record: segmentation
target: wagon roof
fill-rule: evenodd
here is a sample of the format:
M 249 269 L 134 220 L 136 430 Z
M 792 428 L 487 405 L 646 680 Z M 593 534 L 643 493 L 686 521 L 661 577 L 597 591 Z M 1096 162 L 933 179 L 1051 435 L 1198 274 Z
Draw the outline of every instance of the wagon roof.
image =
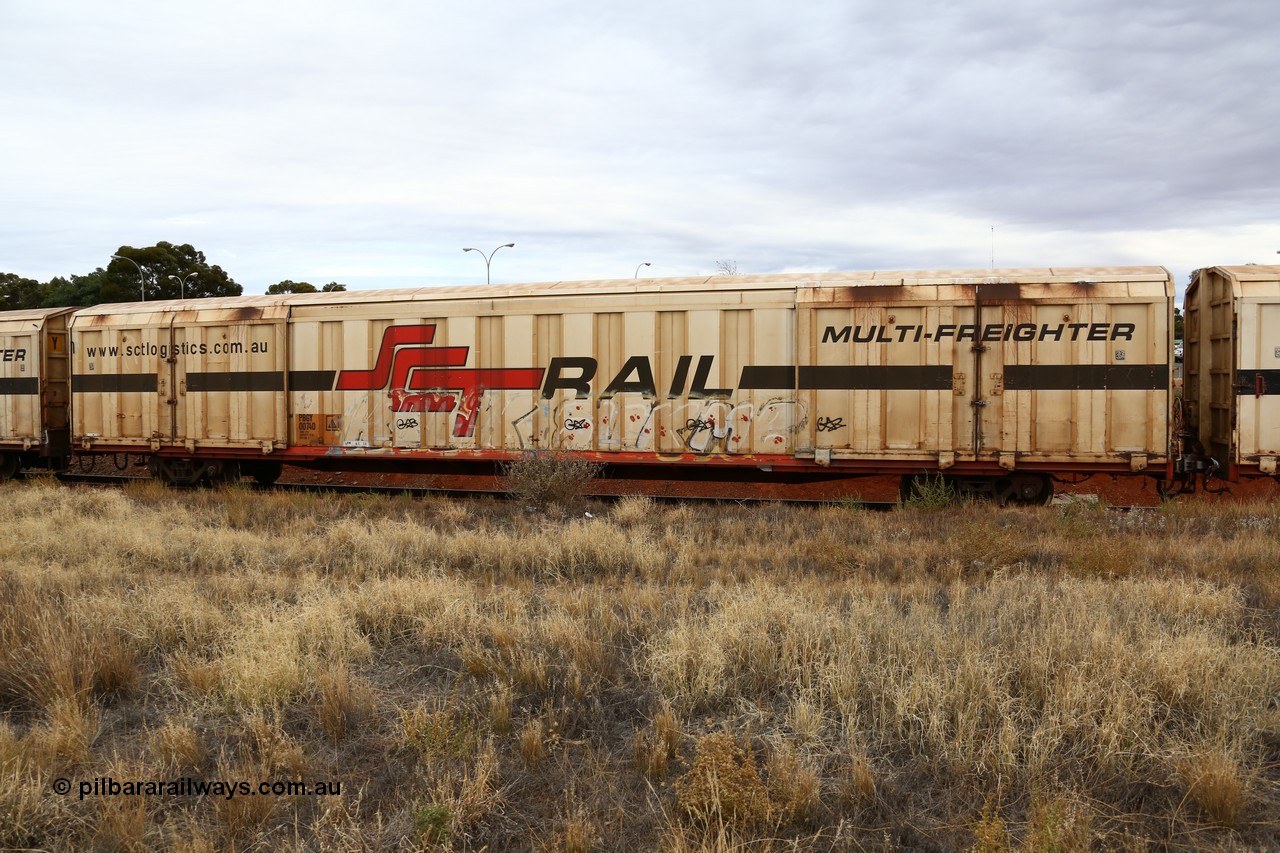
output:
M 1171 274 L 1160 266 L 1130 266 L 1126 267 L 1079 267 L 911 270 L 766 274 L 762 275 L 710 276 L 632 280 L 595 280 L 493 285 L 443 286 L 380 290 L 367 290 L 160 301 L 98 305 L 83 311 L 98 314 L 123 314 L 259 307 L 264 309 L 294 305 L 317 305 L 408 301 L 465 300 L 601 294 L 661 293 L 756 290 L 785 290 L 801 287 L 868 285 L 943 285 L 985 283 L 1168 282 Z
M 1224 276 L 1241 281 L 1271 281 L 1280 280 L 1280 265 L 1249 264 L 1245 265 L 1220 266 L 1212 268 L 1221 272 Z
M 49 317 L 64 313 L 69 313 L 79 309 L 72 307 L 59 307 L 56 308 L 26 309 L 0 312 L 0 324 L 20 323 L 24 321 L 29 321 L 42 324 Z

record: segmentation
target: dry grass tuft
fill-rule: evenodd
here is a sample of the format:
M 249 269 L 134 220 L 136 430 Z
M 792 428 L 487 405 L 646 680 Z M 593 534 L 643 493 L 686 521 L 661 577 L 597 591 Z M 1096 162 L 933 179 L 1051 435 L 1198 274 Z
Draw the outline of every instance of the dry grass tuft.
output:
M 1036 797 L 1032 806 L 1024 848 L 1031 850 L 1058 853 L 1088 853 L 1094 846 L 1091 810 L 1088 804 L 1071 795 L 1056 795 L 1047 797 Z
M 150 845 L 146 843 L 147 817 L 147 803 L 143 797 L 106 797 L 97 800 L 98 814 L 95 830 L 95 846 L 102 849 L 132 853 L 149 849 Z
M 793 750 L 782 746 L 775 746 L 770 754 L 767 767 L 769 797 L 781 821 L 787 823 L 810 824 L 816 822 L 823 808 L 821 797 L 821 781 L 818 769 L 799 758 Z
M 847 767 L 840 780 L 840 797 L 850 808 L 867 808 L 875 802 L 877 795 L 876 775 L 868 759 L 860 750 L 855 749 L 849 756 Z
M 1207 746 L 1189 755 L 1173 760 L 1174 771 L 1188 797 L 1216 824 L 1233 829 L 1239 826 L 1251 800 L 1251 782 L 1238 761 L 1228 750 L 1214 746 Z
M 223 848 L 239 848 L 265 832 L 276 811 L 277 798 L 270 796 L 261 796 L 254 793 L 214 797 L 212 809 L 223 840 Z M 218 767 L 217 778 L 227 780 L 253 780 L 265 778 L 261 768 L 250 764 L 232 764 L 220 761 Z
M 413 707 L 402 712 L 400 720 L 404 742 L 414 750 L 428 758 L 460 758 L 470 755 L 477 747 L 480 742 L 481 733 L 476 723 L 466 711 L 450 704 L 434 710 L 428 708 L 421 702 Z
M 632 530 L 643 527 L 653 522 L 657 508 L 655 503 L 651 498 L 640 496 L 627 496 L 619 499 L 614 505 L 610 513 L 610 517 L 613 522 L 623 529 Z
M 38 765 L 44 766 L 59 772 L 71 772 L 88 764 L 93 756 L 91 747 L 100 732 L 100 711 L 79 699 L 57 699 L 49 707 L 45 721 L 31 732 L 31 749 Z
M 341 667 L 331 672 L 321 673 L 318 679 L 316 689 L 318 695 L 316 701 L 317 715 L 323 729 L 336 741 L 340 741 L 361 727 L 376 712 L 376 699 L 369 685 L 358 679 L 353 679 L 348 669 Z
M 191 771 L 200 768 L 204 763 L 207 753 L 206 743 L 192 725 L 172 719 L 151 734 L 151 752 L 158 764 L 170 771 Z
M 526 768 L 533 769 L 541 765 L 547 755 L 546 732 L 546 727 L 543 719 L 531 719 L 522 729 L 518 737 L 520 754 Z
M 553 849 L 567 853 L 588 853 L 595 848 L 599 833 L 587 815 L 578 814 L 564 820 Z

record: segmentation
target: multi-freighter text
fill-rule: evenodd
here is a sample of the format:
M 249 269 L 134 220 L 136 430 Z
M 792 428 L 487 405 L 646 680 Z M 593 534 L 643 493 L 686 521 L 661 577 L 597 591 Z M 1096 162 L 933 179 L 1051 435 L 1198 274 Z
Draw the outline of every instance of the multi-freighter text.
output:
M 1136 323 L 1096 323 L 1061 323 L 1056 325 L 1028 323 L 1016 324 L 939 324 L 930 329 L 922 325 L 904 324 L 891 326 L 875 324 L 824 328 L 821 343 L 896 343 L 947 340 L 981 342 L 1079 341 L 1131 341 L 1136 330 Z

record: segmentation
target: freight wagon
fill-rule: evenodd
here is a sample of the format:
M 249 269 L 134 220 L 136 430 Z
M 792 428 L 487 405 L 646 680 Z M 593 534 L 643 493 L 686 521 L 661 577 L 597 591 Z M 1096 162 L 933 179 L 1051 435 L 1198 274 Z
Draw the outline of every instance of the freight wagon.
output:
M 1280 267 L 1250 265 L 1208 268 L 1197 271 L 1186 293 L 1185 407 L 1189 449 L 1229 479 L 1261 475 L 1275 475 L 1280 454 Z
M 171 483 L 217 482 L 248 475 L 269 483 L 286 463 L 330 470 L 416 471 L 489 482 L 502 463 L 531 451 L 580 453 L 639 490 L 669 481 L 732 484 L 731 494 L 770 494 L 768 486 L 885 475 L 941 474 L 961 489 L 1009 502 L 1046 502 L 1055 479 L 1096 473 L 1139 474 L 1169 482 L 1212 467 L 1212 462 L 1182 452 L 1171 374 L 1173 281 L 1161 267 L 908 271 L 587 282 L 313 294 L 103 305 L 72 314 L 72 447 L 79 454 L 145 454 L 155 475 Z M 1238 465 L 1219 474 L 1251 473 Z
M 74 309 L 42 309 L 0 313 L 0 480 L 10 478 L 23 467 L 63 467 L 70 455 L 70 388 L 68 319 Z

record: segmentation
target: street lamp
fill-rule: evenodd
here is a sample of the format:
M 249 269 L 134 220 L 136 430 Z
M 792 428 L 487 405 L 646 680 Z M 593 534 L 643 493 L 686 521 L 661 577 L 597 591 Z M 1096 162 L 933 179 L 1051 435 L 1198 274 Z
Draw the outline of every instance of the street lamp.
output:
M 124 260 L 130 262 L 137 268 L 140 280 L 142 299 L 142 301 L 146 301 L 145 286 L 145 280 L 141 266 L 135 261 L 133 259 L 116 254 L 110 256 L 114 259 Z
M 481 250 L 469 247 L 463 247 L 464 252 L 474 251 L 480 254 L 485 258 L 486 268 L 486 283 L 490 284 L 490 263 L 493 256 L 500 248 L 513 248 L 515 243 L 508 243 L 497 247 L 486 256 Z
M 199 271 L 194 271 L 181 278 L 175 275 L 168 275 L 169 279 L 180 283 L 180 299 L 185 299 L 185 284 L 193 277 L 197 276 Z
M 638 273 L 642 267 L 650 267 L 652 263 L 648 262 L 644 262 L 637 266 L 634 277 L 632 278 L 638 279 Z

